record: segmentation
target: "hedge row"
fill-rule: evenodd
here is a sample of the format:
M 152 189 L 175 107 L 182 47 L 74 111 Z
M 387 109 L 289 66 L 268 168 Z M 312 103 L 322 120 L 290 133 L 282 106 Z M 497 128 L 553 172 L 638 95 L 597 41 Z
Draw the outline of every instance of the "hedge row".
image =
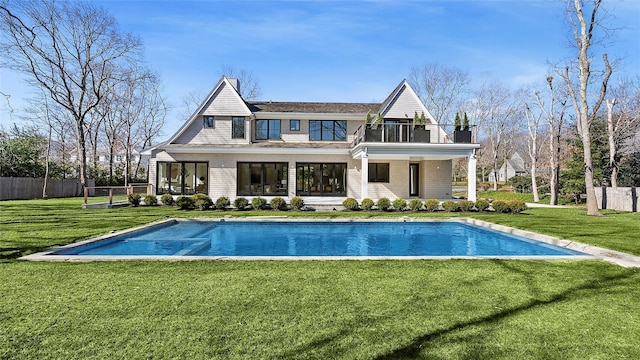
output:
M 285 199 L 278 197 L 274 197 L 268 204 L 266 199 L 259 197 L 253 198 L 250 204 L 248 199 L 241 197 L 236 198 L 233 202 L 233 208 L 231 208 L 231 203 L 228 197 L 219 197 L 215 202 L 205 194 L 196 194 L 192 196 L 178 196 L 175 200 L 171 194 L 163 194 L 160 199 L 161 203 L 166 206 L 175 206 L 179 209 L 184 210 L 191 210 L 195 209 L 204 210 L 229 210 L 233 209 L 240 210 L 249 210 L 253 209 L 264 210 L 270 209 L 278 211 L 283 211 L 289 209 Z M 293 197 L 290 202 L 290 209 L 302 210 L 305 206 L 304 200 L 299 197 Z M 147 195 L 144 199 L 144 203 L 149 206 L 158 205 L 158 198 L 154 195 Z M 141 197 L 139 194 L 132 194 L 128 196 L 129 203 L 134 206 L 139 206 Z
M 520 200 L 508 200 L 510 201 L 495 200 L 491 203 L 485 199 L 480 199 L 474 203 L 468 200 L 461 200 L 457 201 L 448 200 L 441 203 L 436 199 L 428 199 L 424 201 L 417 199 L 412 199 L 407 203 L 406 199 L 398 198 L 392 202 L 387 198 L 380 198 L 377 203 L 368 198 L 363 199 L 360 206 L 355 198 L 349 198 L 343 201 L 343 205 L 347 210 L 354 211 L 360 210 L 371 211 L 376 209 L 383 211 L 420 211 L 424 210 L 429 212 L 440 211 L 454 212 L 487 211 L 494 211 L 500 213 L 520 213 L 527 209 L 526 203 Z

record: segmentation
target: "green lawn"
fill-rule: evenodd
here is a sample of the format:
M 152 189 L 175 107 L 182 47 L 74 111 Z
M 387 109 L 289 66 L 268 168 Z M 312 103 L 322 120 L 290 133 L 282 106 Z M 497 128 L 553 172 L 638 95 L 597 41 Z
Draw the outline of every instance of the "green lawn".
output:
M 627 269 L 600 261 L 508 261 L 486 260 L 419 261 L 155 262 L 37 263 L 13 260 L 20 255 L 169 217 L 263 215 L 258 212 L 184 212 L 162 207 L 81 210 L 81 199 L 0 202 L 0 331 L 0 358 L 80 358 L 321 359 L 334 358 L 357 359 L 486 359 L 640 359 L 640 269 Z M 582 209 L 532 209 L 521 215 L 474 214 L 477 218 L 639 254 L 638 235 L 640 214 L 610 212 L 599 218 L 586 217 Z M 322 217 L 431 216 L 448 217 L 452 214 L 396 214 L 355 212 L 307 213 L 287 212 L 280 215 Z

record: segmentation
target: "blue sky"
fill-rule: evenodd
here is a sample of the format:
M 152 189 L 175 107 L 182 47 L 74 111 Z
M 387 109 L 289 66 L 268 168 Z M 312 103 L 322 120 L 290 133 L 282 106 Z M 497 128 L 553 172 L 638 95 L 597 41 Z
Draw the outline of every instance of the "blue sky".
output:
M 191 91 L 207 92 L 220 78 L 223 64 L 252 72 L 260 82 L 262 90 L 261 100 L 361 102 L 382 101 L 399 82 L 408 76 L 410 67 L 433 63 L 456 67 L 469 72 L 473 79 L 495 78 L 514 88 L 545 78 L 549 63 L 564 62 L 572 53 L 562 15 L 562 5 L 556 1 L 319 1 L 128 1 L 113 0 L 92 2 L 107 9 L 117 20 L 121 28 L 142 37 L 147 65 L 161 74 L 167 98 L 173 108 L 167 120 L 164 137 L 171 135 L 185 120 L 179 118 L 181 98 Z M 623 58 L 618 76 L 640 74 L 640 0 L 611 0 L 604 2 L 618 31 L 614 40 L 606 49 L 611 58 Z M 18 111 L 28 93 L 15 74 L 1 69 L 0 91 L 11 95 L 11 106 Z M 17 120 L 2 105 L 2 124 L 6 126 Z

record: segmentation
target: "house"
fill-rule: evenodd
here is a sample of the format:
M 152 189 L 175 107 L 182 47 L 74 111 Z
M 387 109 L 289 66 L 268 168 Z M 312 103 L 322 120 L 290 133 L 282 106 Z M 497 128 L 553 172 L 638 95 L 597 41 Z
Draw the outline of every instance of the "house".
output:
M 156 194 L 187 195 L 206 192 L 213 200 L 224 195 L 232 200 L 238 197 L 282 197 L 288 200 L 295 196 L 301 196 L 307 204 L 341 204 L 346 197 L 378 199 L 384 197 L 391 199 L 411 197 L 445 199 L 451 199 L 452 159 L 468 157 L 469 178 L 475 179 L 477 143 L 454 143 L 443 127 L 436 123 L 407 81 L 403 80 L 382 103 L 345 103 L 245 101 L 240 94 L 238 80 L 223 76 L 191 117 L 165 142 L 145 151 L 150 156 L 149 180 Z M 475 201 L 476 185 L 472 180 L 468 187 L 469 198 Z M 426 124 L 414 126 L 413 121 L 417 114 L 424 115 Z M 366 126 L 366 118 L 379 118 L 382 123 Z
M 505 182 L 515 176 L 524 176 L 529 175 L 525 165 L 524 161 L 518 152 L 514 152 L 510 159 L 505 160 L 497 174 L 499 182 Z M 489 176 L 489 181 L 493 181 L 494 177 L 494 171 Z

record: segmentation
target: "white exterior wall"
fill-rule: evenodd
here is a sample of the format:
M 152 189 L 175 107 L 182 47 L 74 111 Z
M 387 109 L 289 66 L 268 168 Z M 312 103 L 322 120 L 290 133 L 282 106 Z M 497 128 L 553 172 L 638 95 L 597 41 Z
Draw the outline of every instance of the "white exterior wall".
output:
M 421 175 L 420 184 L 420 197 L 426 199 L 438 199 L 442 200 L 451 198 L 452 184 L 452 160 L 432 161 L 423 161 L 419 163 L 419 170 Z
M 203 123 L 203 116 L 199 116 L 197 120 L 192 123 L 173 143 L 176 144 L 249 144 L 249 122 L 248 117 L 245 117 L 245 138 L 241 139 L 232 139 L 232 117 L 228 116 L 214 116 L 214 128 L 204 128 Z

